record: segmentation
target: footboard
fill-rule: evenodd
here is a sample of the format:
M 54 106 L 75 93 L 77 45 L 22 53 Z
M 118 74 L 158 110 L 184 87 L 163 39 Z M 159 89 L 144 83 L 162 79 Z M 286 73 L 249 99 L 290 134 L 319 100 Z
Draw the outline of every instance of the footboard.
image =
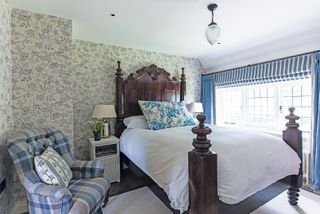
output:
M 189 214 L 205 214 L 203 213 L 218 214 L 218 205 L 217 182 L 217 155 L 209 150 L 211 146 L 210 141 L 206 136 L 212 132 L 210 128 L 205 126 L 204 123 L 206 116 L 204 115 L 198 115 L 197 118 L 199 122 L 199 126 L 192 128 L 192 132 L 198 136 L 193 141 L 193 145 L 195 149 L 188 154 L 189 182 L 188 180 L 189 190 Z
M 217 163 L 217 154 L 210 151 L 211 144 L 209 139 L 207 139 L 207 135 L 213 131 L 204 125 L 205 115 L 198 115 L 197 118 L 199 122 L 198 126 L 192 128 L 192 132 L 198 136 L 193 141 L 194 150 L 188 153 L 188 166 L 189 178 L 188 182 L 189 188 L 189 214 L 202 214 L 206 213 L 214 214 L 218 214 L 218 185 L 217 178 L 218 180 Z M 302 132 L 298 129 L 299 125 L 296 121 L 300 118 L 294 114 L 295 108 L 289 108 L 290 114 L 284 118 L 290 120 L 286 125 L 287 129 L 283 131 L 283 139 L 298 155 L 302 161 Z M 299 189 L 302 185 L 302 162 L 300 167 L 299 174 L 290 176 L 290 187 L 288 190 L 288 200 L 291 205 L 295 205 L 298 203 Z

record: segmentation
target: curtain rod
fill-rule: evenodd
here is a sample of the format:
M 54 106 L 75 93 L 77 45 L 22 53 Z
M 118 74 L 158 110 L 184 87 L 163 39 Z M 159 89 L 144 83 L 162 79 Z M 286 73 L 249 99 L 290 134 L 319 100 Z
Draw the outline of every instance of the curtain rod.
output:
M 320 52 L 320 50 L 315 50 L 317 51 L 308 52 L 300 54 L 290 56 L 276 59 L 271 60 L 267 61 L 264 61 L 259 63 L 249 64 L 245 66 L 241 66 L 234 68 L 224 70 L 216 72 L 206 73 L 208 74 L 202 74 L 202 76 L 205 76 L 213 74 L 218 73 L 229 71 L 231 70 L 244 68 L 250 66 L 254 66 L 262 64 L 276 61 L 281 60 L 288 59 L 294 57 L 302 56 L 303 55 L 315 53 Z

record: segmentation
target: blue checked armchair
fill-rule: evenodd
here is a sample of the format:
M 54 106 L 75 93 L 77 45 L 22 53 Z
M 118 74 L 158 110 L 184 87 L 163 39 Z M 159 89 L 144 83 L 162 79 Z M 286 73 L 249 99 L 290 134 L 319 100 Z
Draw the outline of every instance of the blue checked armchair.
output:
M 28 129 L 14 134 L 7 139 L 7 145 L 10 155 L 13 160 L 20 180 L 27 192 L 29 213 L 36 214 L 52 213 L 57 214 L 81 214 L 102 213 L 101 204 L 108 201 L 108 191 L 110 184 L 106 178 L 103 178 L 104 168 L 104 163 L 100 161 L 82 161 L 76 160 L 71 152 L 69 143 L 66 137 L 61 131 L 44 127 L 43 129 Z M 73 175 L 72 179 L 69 184 L 68 189 L 60 186 L 48 185 L 42 182 L 38 176 L 34 168 L 34 156 L 41 154 L 48 146 L 52 146 L 65 160 L 71 168 Z

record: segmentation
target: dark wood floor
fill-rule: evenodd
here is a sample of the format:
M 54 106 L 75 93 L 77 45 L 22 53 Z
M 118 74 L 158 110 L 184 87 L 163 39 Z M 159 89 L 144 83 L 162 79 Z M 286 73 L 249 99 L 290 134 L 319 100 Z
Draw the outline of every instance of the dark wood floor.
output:
M 111 196 L 117 195 L 143 187 L 147 186 L 172 212 L 174 214 L 179 214 L 179 211 L 175 210 L 170 207 L 170 202 L 165 192 L 158 186 L 148 177 L 142 174 L 134 173 L 128 169 L 122 170 L 121 182 L 111 184 L 110 193 Z M 278 181 L 264 190 L 235 205 L 229 205 L 219 202 L 219 213 L 224 214 L 247 214 L 253 211 L 262 205 L 266 203 L 287 189 L 288 185 L 281 181 Z M 183 213 L 187 214 L 187 212 Z
M 146 186 L 146 182 L 144 177 L 135 175 L 135 174 L 128 169 L 124 170 L 123 169 L 121 176 L 121 180 L 120 182 L 112 183 L 110 189 L 110 196 L 112 196 L 126 192 L 139 188 Z
M 266 203 L 287 189 L 288 185 L 281 181 L 278 181 L 264 190 L 259 192 L 245 200 L 235 205 L 229 205 L 219 201 L 219 213 L 226 214 L 247 214 L 253 211 L 262 205 Z M 111 195 L 115 195 L 130 191 L 139 188 L 146 186 L 171 210 L 175 214 L 179 214 L 178 210 L 173 210 L 170 206 L 170 202 L 167 197 L 166 193 L 158 186 L 148 177 L 142 174 L 134 174 L 131 170 L 127 169 L 122 172 L 121 182 L 112 184 L 110 189 Z

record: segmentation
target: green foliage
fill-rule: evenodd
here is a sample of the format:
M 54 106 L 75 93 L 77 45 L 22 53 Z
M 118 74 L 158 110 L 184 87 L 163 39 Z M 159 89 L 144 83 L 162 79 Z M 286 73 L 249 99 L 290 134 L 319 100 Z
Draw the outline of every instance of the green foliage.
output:
M 93 121 L 91 121 L 90 120 L 89 125 L 93 132 L 99 132 L 103 129 L 105 124 L 102 119 L 93 119 Z

